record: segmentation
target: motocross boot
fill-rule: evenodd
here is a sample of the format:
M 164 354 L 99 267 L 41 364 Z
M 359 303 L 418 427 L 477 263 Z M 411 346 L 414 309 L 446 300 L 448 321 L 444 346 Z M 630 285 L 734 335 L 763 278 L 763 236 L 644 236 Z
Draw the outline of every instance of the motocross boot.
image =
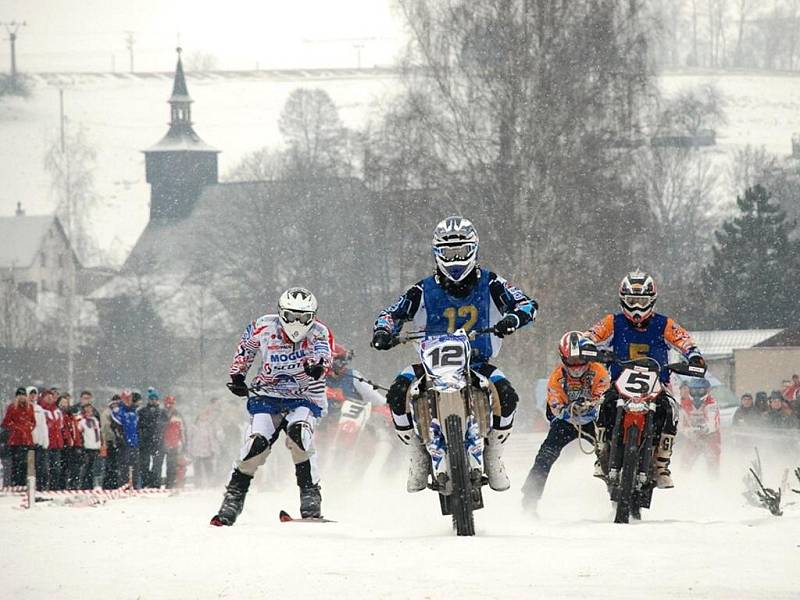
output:
M 321 518 L 321 489 L 318 483 L 300 489 L 300 510 L 301 518 Z
M 655 455 L 654 466 L 656 487 L 663 489 L 673 488 L 674 485 L 669 468 L 671 456 L 673 451 L 674 435 L 665 434 L 661 434 Z
M 484 451 L 484 468 L 489 480 L 489 485 L 493 491 L 504 491 L 510 489 L 510 481 L 506 473 L 504 465 L 502 461 L 503 447 L 510 434 L 510 430 L 501 430 L 493 429 L 488 434 Z
M 252 480 L 252 476 L 247 475 L 235 468 L 226 489 L 222 504 L 217 514 L 212 519 L 210 524 L 216 526 L 232 526 L 241 512 L 242 512 L 245 498 Z
M 412 432 L 407 438 L 402 438 L 409 447 L 409 469 L 407 483 L 407 492 L 412 493 L 426 489 L 429 475 L 431 461 L 427 450 L 423 442 Z
M 596 429 L 596 443 L 595 448 L 596 460 L 594 464 L 594 471 L 593 476 L 602 479 L 606 479 L 607 464 L 609 459 L 610 449 L 610 445 L 606 440 L 606 428 L 597 426 Z

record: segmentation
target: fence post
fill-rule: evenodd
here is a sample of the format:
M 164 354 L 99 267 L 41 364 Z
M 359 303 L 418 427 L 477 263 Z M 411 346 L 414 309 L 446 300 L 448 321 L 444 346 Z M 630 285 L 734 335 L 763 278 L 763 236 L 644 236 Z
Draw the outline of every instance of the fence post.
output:
M 26 468 L 27 474 L 27 491 L 28 509 L 32 508 L 35 502 L 36 481 L 35 464 L 35 450 L 30 448 L 27 452 L 27 464 Z

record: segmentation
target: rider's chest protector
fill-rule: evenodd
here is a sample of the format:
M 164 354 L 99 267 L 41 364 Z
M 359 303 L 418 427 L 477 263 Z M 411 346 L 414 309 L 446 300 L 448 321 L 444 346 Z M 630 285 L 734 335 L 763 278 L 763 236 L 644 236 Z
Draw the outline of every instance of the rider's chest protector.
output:
M 493 305 L 489 289 L 489 274 L 482 270 L 481 275 L 469 294 L 463 297 L 458 297 L 448 294 L 435 280 L 433 276 L 423 279 L 423 299 L 425 310 L 425 330 L 438 334 L 454 331 L 462 327 L 467 332 L 476 328 L 489 328 L 492 324 L 490 312 Z M 480 335 L 472 343 L 472 349 L 477 352 L 477 360 L 486 362 L 493 354 L 490 336 Z
M 656 313 L 648 320 L 647 327 L 643 329 L 639 329 L 633 326 L 622 313 L 614 315 L 614 330 L 612 348 L 614 354 L 623 360 L 633 359 L 646 356 L 653 358 L 663 365 L 668 363 L 669 346 L 665 340 L 664 335 L 668 319 L 663 315 Z M 616 380 L 623 369 L 616 363 L 611 365 L 611 378 Z M 660 374 L 662 382 L 669 382 L 669 372 L 665 370 Z

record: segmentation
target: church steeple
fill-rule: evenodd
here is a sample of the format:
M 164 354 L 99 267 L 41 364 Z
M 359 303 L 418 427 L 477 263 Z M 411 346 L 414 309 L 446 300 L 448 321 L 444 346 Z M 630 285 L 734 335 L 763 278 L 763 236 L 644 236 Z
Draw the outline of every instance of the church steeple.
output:
M 170 120 L 168 132 L 158 143 L 145 151 L 146 163 L 146 181 L 151 184 L 151 199 L 150 214 L 151 220 L 171 220 L 183 218 L 190 213 L 204 186 L 217 183 L 217 155 L 219 151 L 205 143 L 193 130 L 191 118 L 191 105 L 193 101 L 188 92 L 181 56 L 182 50 L 179 46 L 172 93 L 168 101 L 170 105 Z

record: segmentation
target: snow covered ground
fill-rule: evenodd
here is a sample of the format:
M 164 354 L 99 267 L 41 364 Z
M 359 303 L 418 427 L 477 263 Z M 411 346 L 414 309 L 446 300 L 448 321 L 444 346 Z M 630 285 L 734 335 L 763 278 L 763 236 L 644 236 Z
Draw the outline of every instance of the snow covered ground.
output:
M 115 500 L 94 508 L 73 508 L 46 503 L 26 512 L 17 508 L 18 498 L 0 498 L 0 528 L 4 539 L 0 577 L 1 597 L 24 599 L 49 598 L 336 598 L 655 598 L 784 599 L 800 597 L 800 504 L 787 505 L 781 518 L 745 503 L 741 478 L 751 457 L 727 451 L 722 478 L 710 482 L 701 468 L 691 473 L 675 468 L 676 490 L 655 493 L 654 505 L 641 522 L 625 526 L 611 523 L 611 511 L 601 483 L 591 477 L 592 458 L 580 455 L 575 444 L 567 448 L 554 469 L 536 519 L 521 513 L 519 488 L 542 436 L 538 434 L 512 436 L 507 459 L 514 487 L 503 495 L 486 491 L 486 509 L 476 512 L 477 534 L 474 538 L 456 538 L 432 493 L 405 494 L 403 472 L 381 478 L 374 463 L 366 470 L 366 484 L 359 485 L 330 469 L 323 483 L 325 514 L 339 522 L 327 524 L 280 524 L 276 516 L 281 507 L 297 513 L 297 489 L 287 480 L 280 490 L 251 492 L 243 514 L 233 528 L 213 528 L 206 523 L 218 506 L 222 490 L 185 492 L 179 495 Z M 763 453 L 766 483 L 775 485 L 783 469 L 792 466 L 788 455 Z

